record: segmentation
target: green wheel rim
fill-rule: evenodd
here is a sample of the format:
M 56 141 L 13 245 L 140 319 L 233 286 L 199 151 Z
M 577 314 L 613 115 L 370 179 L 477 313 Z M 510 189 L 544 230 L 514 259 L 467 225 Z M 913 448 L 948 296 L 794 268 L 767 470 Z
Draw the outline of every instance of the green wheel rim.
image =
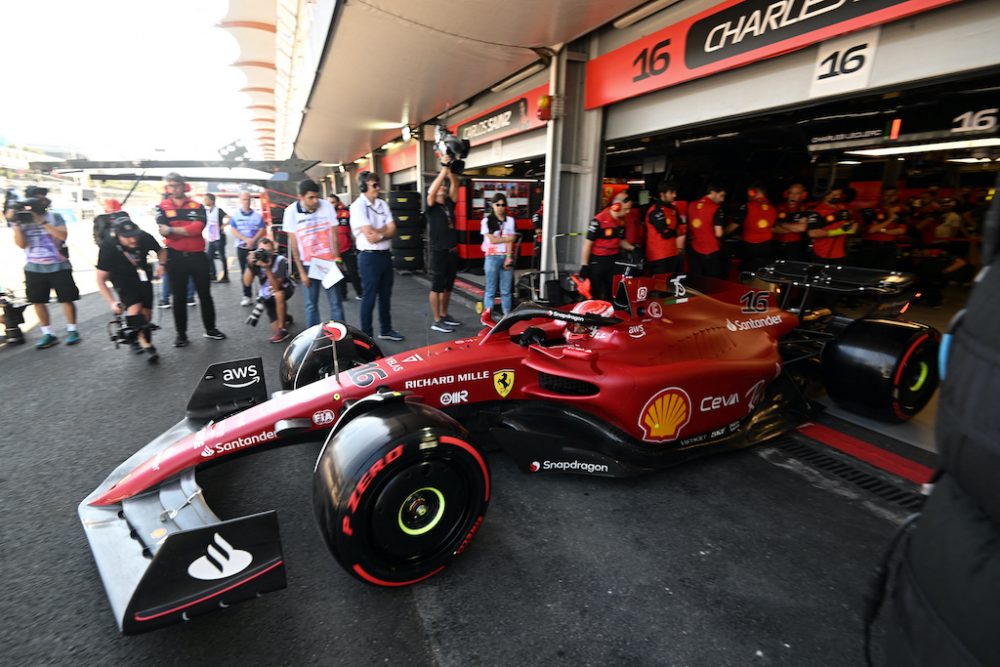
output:
M 398 514 L 398 524 L 401 531 L 407 535 L 414 536 L 422 535 L 432 530 L 440 521 L 444 514 L 445 508 L 445 497 L 438 489 L 431 487 L 425 487 L 415 491 L 406 498 L 401 505 Z M 434 513 L 429 519 L 427 517 L 429 513 Z
M 908 386 L 909 391 L 914 392 L 919 391 L 925 383 L 929 375 L 929 366 L 927 362 L 921 361 L 919 364 L 919 373 L 912 384 Z

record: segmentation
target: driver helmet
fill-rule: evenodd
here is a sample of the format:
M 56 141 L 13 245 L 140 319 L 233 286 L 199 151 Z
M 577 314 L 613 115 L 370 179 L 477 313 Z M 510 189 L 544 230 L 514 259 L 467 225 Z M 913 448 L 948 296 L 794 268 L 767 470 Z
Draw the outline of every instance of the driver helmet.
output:
M 572 313 L 584 315 L 590 314 L 605 317 L 613 317 L 614 309 L 611 303 L 601 300 L 586 300 L 576 304 L 572 309 Z M 577 343 L 591 338 L 599 327 L 593 326 L 586 326 L 572 322 L 567 324 L 564 334 L 567 343 Z

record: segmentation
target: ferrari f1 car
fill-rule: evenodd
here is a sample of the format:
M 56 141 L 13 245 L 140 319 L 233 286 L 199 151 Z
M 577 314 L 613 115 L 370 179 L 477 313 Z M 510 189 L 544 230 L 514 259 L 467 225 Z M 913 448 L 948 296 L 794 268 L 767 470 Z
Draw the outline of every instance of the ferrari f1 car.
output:
M 343 323 L 331 322 L 308 329 L 289 344 L 280 367 L 282 390 L 268 396 L 260 358 L 215 364 L 202 376 L 183 419 L 124 462 L 79 506 L 79 513 L 121 631 L 140 633 L 286 586 L 283 556 L 275 512 L 222 520 L 208 507 L 194 478 L 200 467 L 276 445 L 324 442 L 313 472 L 313 502 L 320 531 L 336 560 L 355 578 L 380 586 L 405 586 L 433 576 L 468 548 L 484 519 L 493 488 L 484 451 L 503 449 L 527 474 L 562 473 L 620 477 L 650 472 L 708 453 L 743 447 L 774 438 L 793 427 L 807 408 L 806 377 L 818 378 L 836 402 L 876 417 L 904 421 L 922 408 L 936 388 L 936 330 L 896 318 L 913 289 L 905 276 L 806 264 L 776 263 L 758 275 L 777 289 L 769 290 L 728 283 L 686 285 L 682 279 L 622 278 L 612 303 L 588 301 L 557 307 L 525 302 L 497 321 L 487 312 L 479 335 L 385 357 L 371 338 Z M 867 298 L 871 317 L 813 316 L 807 305 L 815 292 L 855 300 Z

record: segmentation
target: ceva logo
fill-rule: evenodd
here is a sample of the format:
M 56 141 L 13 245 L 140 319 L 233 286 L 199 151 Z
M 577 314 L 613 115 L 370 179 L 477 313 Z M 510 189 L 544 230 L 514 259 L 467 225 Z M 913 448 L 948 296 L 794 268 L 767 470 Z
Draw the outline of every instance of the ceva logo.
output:
M 230 388 L 244 388 L 260 381 L 261 378 L 255 365 L 251 365 L 242 367 L 223 370 L 223 385 Z
M 190 564 L 188 568 L 188 573 L 191 577 L 201 580 L 213 580 L 222 579 L 236 574 L 244 570 L 251 564 L 253 557 L 251 553 L 235 548 L 231 545 L 216 532 L 211 542 L 206 549 L 206 555 L 200 557 Z

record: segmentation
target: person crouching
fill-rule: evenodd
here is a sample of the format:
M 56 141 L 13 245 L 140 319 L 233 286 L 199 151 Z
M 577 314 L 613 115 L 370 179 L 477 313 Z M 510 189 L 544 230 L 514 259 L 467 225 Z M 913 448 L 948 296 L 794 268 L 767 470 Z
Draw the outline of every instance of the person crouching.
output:
M 294 286 L 289 277 L 289 265 L 286 256 L 277 254 L 274 242 L 267 238 L 262 238 L 257 243 L 256 251 L 249 253 L 247 266 L 243 275 L 243 285 L 251 286 L 255 276 L 261 281 L 257 303 L 246 322 L 254 327 L 262 311 L 266 309 L 271 325 L 273 334 L 269 340 L 273 343 L 280 343 L 289 337 L 288 327 L 292 322 L 292 318 L 287 313 L 287 302 L 294 293 Z

